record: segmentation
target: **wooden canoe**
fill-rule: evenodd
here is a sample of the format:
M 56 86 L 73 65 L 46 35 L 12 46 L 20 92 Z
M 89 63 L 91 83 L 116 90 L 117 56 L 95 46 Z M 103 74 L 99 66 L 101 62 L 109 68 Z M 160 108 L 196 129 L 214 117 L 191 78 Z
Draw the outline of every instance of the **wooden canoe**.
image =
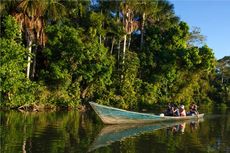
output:
M 141 123 L 150 123 L 166 121 L 179 121 L 197 119 L 201 118 L 205 115 L 203 114 L 202 114 L 191 116 L 183 116 L 179 117 L 171 116 L 163 116 L 152 114 L 135 112 L 131 111 L 124 110 L 112 107 L 101 105 L 93 102 L 89 102 L 89 103 L 92 107 L 96 113 L 100 118 L 104 124 L 126 124 L 130 123 L 134 124 Z

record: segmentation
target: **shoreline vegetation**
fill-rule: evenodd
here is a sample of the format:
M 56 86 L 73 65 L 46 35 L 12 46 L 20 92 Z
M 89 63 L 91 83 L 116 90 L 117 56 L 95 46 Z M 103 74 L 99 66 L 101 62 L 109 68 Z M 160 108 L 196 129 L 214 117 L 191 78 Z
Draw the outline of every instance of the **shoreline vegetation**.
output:
M 205 44 L 205 38 L 198 27 L 191 28 L 175 14 L 173 6 L 169 1 L 139 0 L 113 1 L 77 1 L 73 0 L 65 1 L 56 0 L 38 1 L 18 0 L 20 1 L 2 1 L 0 9 L 1 26 L 0 49 L 0 109 L 14 109 L 34 111 L 69 109 L 76 109 L 83 111 L 88 110 L 88 101 L 92 101 L 106 105 L 129 110 L 149 110 L 159 107 L 163 107 L 171 102 L 188 106 L 192 102 L 207 107 L 215 106 L 230 107 L 230 55 L 219 60 L 215 59 L 213 51 Z

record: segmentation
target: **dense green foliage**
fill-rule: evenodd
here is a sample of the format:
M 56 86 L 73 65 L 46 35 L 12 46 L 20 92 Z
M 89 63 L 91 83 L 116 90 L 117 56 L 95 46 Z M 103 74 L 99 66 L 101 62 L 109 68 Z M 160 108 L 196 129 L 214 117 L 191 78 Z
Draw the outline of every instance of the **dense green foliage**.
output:
M 93 4 L 87 1 L 50 1 L 32 1 L 22 0 L 20 1 L 1 2 L 1 36 L 0 40 L 1 48 L 0 89 L 1 107 L 18 107 L 26 105 L 48 105 L 66 107 L 75 107 L 90 100 L 127 109 L 134 109 L 149 108 L 155 104 L 163 105 L 170 102 L 188 104 L 194 101 L 200 104 L 209 105 L 215 103 L 229 104 L 229 68 L 227 72 L 220 66 L 218 74 L 215 70 L 216 62 L 212 50 L 206 45 L 197 46 L 196 43 L 204 40 L 199 30 L 190 31 L 189 26 L 174 14 L 173 5 L 166 1 L 154 1 L 148 0 L 139 2 L 139 0 L 133 1 L 99 1 Z
M 33 103 L 35 100 L 34 94 L 34 90 L 33 90 L 37 85 L 29 80 L 25 78 L 25 75 L 24 70 L 26 67 L 26 62 L 25 58 L 28 53 L 28 52 L 23 46 L 19 38 L 19 28 L 16 22 L 12 17 L 8 16 L 4 19 L 4 30 L 2 33 L 3 37 L 1 39 L 0 37 L 0 41 L 1 51 L 0 49 L 1 61 L 0 74 L 1 78 L 0 81 L 1 87 L 0 85 L 1 96 L 0 94 L 1 101 L 1 105 L 13 107 L 11 106 L 19 106 L 25 104 Z
M 214 85 L 214 90 L 212 96 L 212 97 L 217 103 L 218 104 L 225 107 L 226 106 L 228 106 L 230 101 L 230 56 L 225 56 L 225 57 L 217 61 L 217 67 L 215 77 L 213 82 L 212 83 L 213 87 Z

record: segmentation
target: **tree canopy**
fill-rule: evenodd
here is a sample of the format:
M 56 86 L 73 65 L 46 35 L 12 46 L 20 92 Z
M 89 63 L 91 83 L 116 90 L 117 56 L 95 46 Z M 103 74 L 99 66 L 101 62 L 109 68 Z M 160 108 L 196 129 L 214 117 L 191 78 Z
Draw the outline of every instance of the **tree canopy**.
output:
M 149 0 L 143 1 L 136 0 L 132 1 L 77 1 L 73 0 L 65 1 L 56 0 L 38 1 L 18 0 L 20 1 L 1 1 L 1 36 L 0 40 L 1 48 L 0 89 L 1 107 L 15 108 L 27 105 L 44 106 L 56 106 L 68 108 L 86 104 L 90 100 L 100 103 L 128 109 L 135 109 L 150 108 L 157 105 L 164 105 L 170 102 L 187 105 L 194 101 L 199 104 L 222 104 L 229 105 L 229 56 L 217 62 L 212 51 L 205 43 L 205 38 L 198 27 L 191 30 L 187 23 L 180 20 L 174 11 L 173 4 L 166 0 L 162 1 Z

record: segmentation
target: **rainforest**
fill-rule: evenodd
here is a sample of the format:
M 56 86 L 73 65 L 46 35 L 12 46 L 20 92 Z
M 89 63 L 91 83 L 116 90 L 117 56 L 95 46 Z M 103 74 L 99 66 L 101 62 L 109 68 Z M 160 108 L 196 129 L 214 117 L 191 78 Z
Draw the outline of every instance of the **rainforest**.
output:
M 1 23 L 0 52 L 0 108 L 5 109 L 12 109 L 17 108 L 29 110 L 57 109 L 70 109 L 74 108 L 83 109 L 91 101 L 120 108 L 133 110 L 150 109 L 172 103 L 188 105 L 193 102 L 207 107 L 216 106 L 226 107 L 230 105 L 230 56 L 226 56 L 222 59 L 216 59 L 212 50 L 206 43 L 199 27 L 190 27 L 175 14 L 173 4 L 166 0 L 157 1 L 153 0 L 98 1 L 58 0 L 13 0 L 9 1 L 1 1 L 0 12 Z

